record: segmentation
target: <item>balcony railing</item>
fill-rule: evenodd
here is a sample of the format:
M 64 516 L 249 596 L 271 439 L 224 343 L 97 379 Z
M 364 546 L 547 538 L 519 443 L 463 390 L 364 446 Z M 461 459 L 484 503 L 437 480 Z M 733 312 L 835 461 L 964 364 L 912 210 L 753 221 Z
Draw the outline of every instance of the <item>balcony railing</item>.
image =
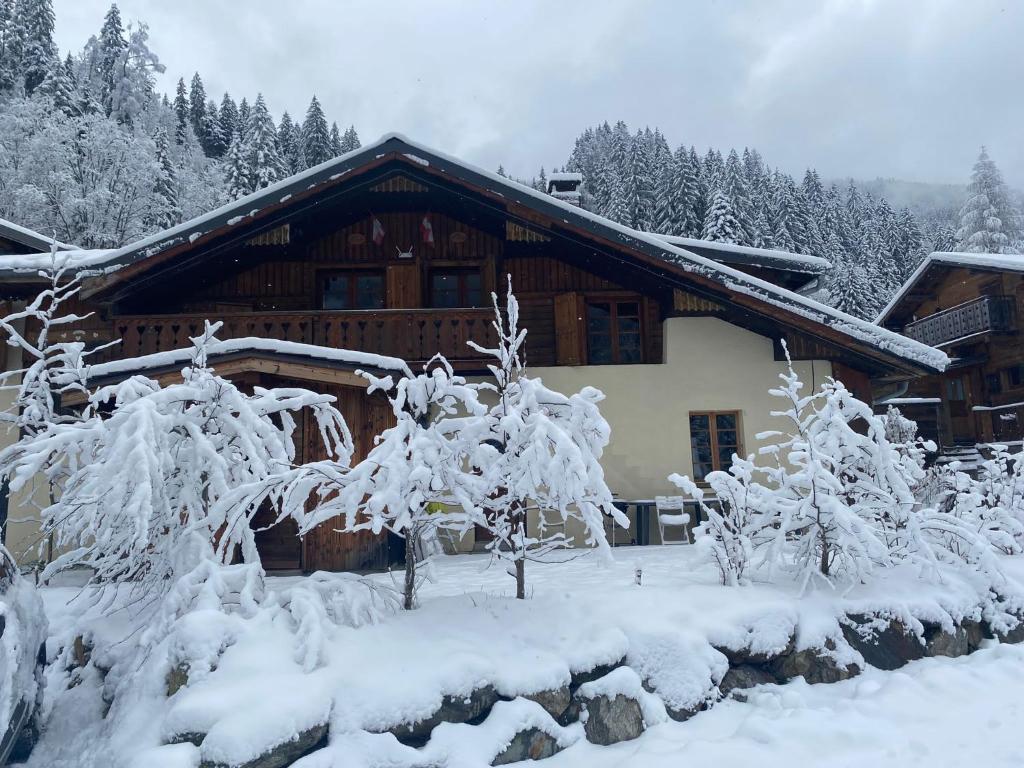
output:
M 939 345 L 979 333 L 1012 331 L 1016 329 L 1015 297 L 998 295 L 996 296 L 983 296 L 918 320 L 906 326 L 903 331 L 906 336 L 932 346 Z
M 319 345 L 331 348 L 355 350 L 395 357 L 408 361 L 425 361 L 439 353 L 452 361 L 481 359 L 481 355 L 466 344 L 470 339 L 484 346 L 494 346 L 496 339 L 492 323 L 494 310 L 486 309 L 393 310 L 239 313 L 211 312 L 207 314 L 134 316 L 120 316 L 113 319 L 113 335 L 123 341 L 105 352 L 105 359 L 119 359 L 186 347 L 190 338 L 202 332 L 204 320 L 224 322 L 216 336 L 223 340 L 250 336 Z

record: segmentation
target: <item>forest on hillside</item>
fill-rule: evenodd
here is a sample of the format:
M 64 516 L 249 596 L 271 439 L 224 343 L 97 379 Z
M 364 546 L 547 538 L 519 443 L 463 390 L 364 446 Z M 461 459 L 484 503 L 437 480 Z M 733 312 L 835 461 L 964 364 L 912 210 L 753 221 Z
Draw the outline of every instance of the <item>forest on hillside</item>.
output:
M 261 93 L 253 99 L 208 95 L 199 72 L 187 83 L 180 79 L 172 96 L 157 92 L 157 76 L 166 69 L 151 45 L 145 23 L 125 24 L 116 5 L 111 6 L 98 30 L 80 49 L 62 56 L 53 39 L 55 18 L 51 0 L 0 0 L 0 217 L 85 248 L 116 247 L 198 215 L 360 146 L 357 130 L 329 122 L 315 94 L 301 121 L 284 112 L 277 121 Z M 769 165 L 756 149 L 698 151 L 694 146 L 671 148 L 660 129 L 633 132 L 622 121 L 586 129 L 576 140 L 563 169 L 584 174 L 584 206 L 613 220 L 638 229 L 822 256 L 834 265 L 815 295 L 852 314 L 872 318 L 930 250 L 1022 251 L 1020 214 L 993 161 L 982 151 L 958 213 L 946 207 L 914 211 L 897 207 L 851 180 L 841 185 L 824 183 L 813 168 L 799 180 Z M 544 170 L 528 183 L 545 190 Z
M 834 266 L 826 279 L 824 297 L 838 309 L 872 319 L 930 251 L 1020 252 L 1023 248 L 1020 212 L 994 163 L 983 147 L 957 213 L 941 208 L 925 211 L 925 226 L 907 206 L 897 209 L 850 179 L 843 188 L 834 183 L 826 186 L 815 169 L 808 169 L 800 180 L 768 165 L 756 149 L 707 150 L 704 154 L 682 144 L 673 150 L 660 130 L 647 128 L 632 134 L 624 121 L 587 128 L 577 139 L 563 170 L 583 173 L 585 207 L 635 229 L 826 257 Z M 546 187 L 543 169 L 533 182 L 539 187 Z
M 149 28 L 143 23 L 125 25 L 117 6 L 112 4 L 96 34 L 89 37 L 80 51 L 61 57 L 53 39 L 55 18 L 51 0 L 0 0 L 0 217 L 85 248 L 115 247 L 193 217 L 360 146 L 359 138 L 353 126 L 344 131 L 328 121 L 315 94 L 303 119 L 294 121 L 286 111 L 276 122 L 262 94 L 237 101 L 227 92 L 218 101 L 206 91 L 199 72 L 187 84 L 180 79 L 173 96 L 156 92 L 156 76 L 166 70 L 157 53 L 149 47 Z

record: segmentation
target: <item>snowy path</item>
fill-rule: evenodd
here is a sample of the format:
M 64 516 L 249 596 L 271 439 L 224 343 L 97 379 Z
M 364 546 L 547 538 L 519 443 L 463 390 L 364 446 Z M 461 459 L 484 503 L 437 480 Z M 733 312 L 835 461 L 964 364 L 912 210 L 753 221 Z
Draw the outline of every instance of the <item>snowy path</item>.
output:
M 1024 718 L 1024 647 L 1005 645 L 982 649 L 971 656 L 954 659 L 925 659 L 892 673 L 869 669 L 853 680 L 832 685 L 807 686 L 802 680 L 753 692 L 749 703 L 725 702 L 685 723 L 670 723 L 654 727 L 637 740 L 606 748 L 580 743 L 543 764 L 552 768 L 678 768 L 682 766 L 793 768 L 807 766 L 897 768 L 920 765 L 931 768 L 973 766 L 1024 766 L 1024 740 L 1020 737 Z

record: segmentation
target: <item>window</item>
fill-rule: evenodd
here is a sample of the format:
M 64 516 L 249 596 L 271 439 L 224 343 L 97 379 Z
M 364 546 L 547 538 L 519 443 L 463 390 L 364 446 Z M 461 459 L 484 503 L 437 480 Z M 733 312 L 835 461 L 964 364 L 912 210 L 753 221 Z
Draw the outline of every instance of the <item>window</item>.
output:
M 961 401 L 965 400 L 965 390 L 963 380 L 962 378 L 956 378 L 948 381 L 947 384 L 947 399 L 951 401 Z
M 586 313 L 587 333 L 588 363 L 592 365 L 642 363 L 642 352 L 640 303 L 636 301 L 595 301 L 588 304 Z
M 321 275 L 321 308 L 327 310 L 357 310 L 380 309 L 384 307 L 385 303 L 384 274 L 377 272 L 334 272 Z
M 1020 388 L 1024 382 L 1024 365 L 1016 365 L 1005 369 L 1008 387 L 1013 388 Z
M 481 274 L 479 270 L 436 270 L 431 273 L 431 306 L 439 308 L 476 307 L 481 305 Z
M 733 454 L 741 453 L 739 412 L 707 412 L 691 413 L 689 417 L 693 468 L 693 476 L 696 482 L 702 482 L 711 471 L 726 471 L 731 465 Z
M 985 374 L 985 383 L 986 389 L 989 394 L 999 394 L 1002 390 L 1001 374 L 997 373 Z

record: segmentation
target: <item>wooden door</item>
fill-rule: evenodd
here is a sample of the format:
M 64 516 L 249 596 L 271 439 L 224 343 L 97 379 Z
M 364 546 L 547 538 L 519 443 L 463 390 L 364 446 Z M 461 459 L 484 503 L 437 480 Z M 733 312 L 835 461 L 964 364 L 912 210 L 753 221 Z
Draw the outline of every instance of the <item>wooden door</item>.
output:
M 370 531 L 344 532 L 345 521 L 339 517 L 323 522 L 308 534 L 305 541 L 304 566 L 305 571 L 370 571 L 386 569 L 391 564 L 402 561 L 403 553 L 389 533 L 375 535 Z M 330 390 L 337 398 L 336 405 L 345 417 L 355 441 L 354 463 L 361 460 L 371 451 L 375 437 L 395 423 L 388 403 L 381 395 L 368 396 L 363 388 L 337 387 Z M 324 448 L 312 416 L 307 414 L 305 449 L 306 461 L 314 461 L 326 458 Z
M 302 569 L 302 541 L 299 537 L 298 525 L 292 518 L 273 524 L 276 516 L 272 508 L 260 509 L 253 518 L 251 525 L 255 532 L 255 541 L 264 569 L 268 571 L 289 571 Z
M 971 410 L 971 381 L 969 375 L 955 375 L 946 379 L 945 398 L 948 410 L 953 441 L 957 443 L 971 442 L 976 440 L 973 414 Z

